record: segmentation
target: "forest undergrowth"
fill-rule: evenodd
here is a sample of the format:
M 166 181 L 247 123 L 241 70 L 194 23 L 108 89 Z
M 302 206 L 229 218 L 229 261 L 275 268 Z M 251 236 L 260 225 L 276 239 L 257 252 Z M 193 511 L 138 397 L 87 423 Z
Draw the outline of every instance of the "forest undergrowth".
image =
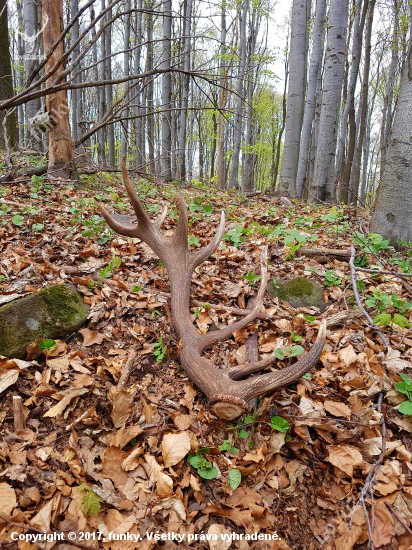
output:
M 260 320 L 205 353 L 223 370 L 245 362 L 247 337 L 257 329 L 260 358 L 276 353 L 275 369 L 286 367 L 313 344 L 322 314 L 327 318 L 327 341 L 318 366 L 293 385 L 259 399 L 248 415 L 229 425 L 210 414 L 205 398 L 180 368 L 177 338 L 173 330 L 169 306 L 169 283 L 163 265 L 145 243 L 113 234 L 97 211 L 96 199 L 111 211 L 130 213 L 130 205 L 118 175 L 102 173 L 84 178 L 81 188 L 35 176 L 0 187 L 0 304 L 56 283 L 73 284 L 90 307 L 88 323 L 65 341 L 34 342 L 25 361 L 0 357 L 0 548 L 54 548 L 167 548 L 339 550 L 374 548 L 407 550 L 412 547 L 411 515 L 412 511 L 412 293 L 412 249 L 407 242 L 398 253 L 381 236 L 368 233 L 369 212 L 358 208 L 305 205 L 259 194 L 222 193 L 198 182 L 181 191 L 177 185 L 158 185 L 142 179 L 135 183 L 140 197 L 151 216 L 168 205 L 168 215 L 162 227 L 165 235 L 172 235 L 177 219 L 177 196 L 182 192 L 189 209 L 189 245 L 194 249 L 206 244 L 214 234 L 222 208 L 226 213 L 226 231 L 217 252 L 197 268 L 192 283 L 193 321 L 202 333 L 235 321 L 234 308 L 246 309 L 248 298 L 258 291 L 260 249 L 268 244 L 271 284 L 298 276 L 312 279 L 324 287 L 325 313 L 310 307 L 295 309 L 286 302 L 266 295 Z M 17 395 L 23 398 L 27 427 L 16 434 L 13 422 L 13 397 Z M 11 540 L 11 536 L 60 533 L 64 539 L 51 541 Z M 136 537 L 121 541 L 114 536 L 127 533 Z

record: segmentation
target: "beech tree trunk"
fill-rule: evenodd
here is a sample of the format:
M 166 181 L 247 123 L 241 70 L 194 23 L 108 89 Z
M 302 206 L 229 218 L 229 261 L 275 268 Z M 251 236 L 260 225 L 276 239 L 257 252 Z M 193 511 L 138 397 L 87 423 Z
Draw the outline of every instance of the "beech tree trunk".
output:
M 307 67 L 308 33 L 308 20 L 310 16 L 310 0 L 293 0 L 292 11 L 289 78 L 285 134 L 280 181 L 280 192 L 292 197 L 296 196 L 296 184 L 299 155 L 299 149 L 304 110 Z
M 309 201 L 333 202 L 335 198 L 335 183 L 334 179 L 335 159 L 339 111 L 340 109 L 344 68 L 346 41 L 346 36 L 348 21 L 348 0 L 331 0 L 329 12 L 327 40 L 324 75 L 322 102 L 319 125 L 319 136 L 317 147 L 313 182 L 309 190 Z
M 54 125 L 49 131 L 49 156 L 48 173 L 54 177 L 60 177 L 66 179 L 77 179 L 77 175 L 74 164 L 74 153 L 69 120 L 69 113 L 66 90 L 63 90 L 46 96 L 46 109 Z M 61 34 L 62 30 L 62 24 L 63 4 L 62 0 L 42 0 L 42 6 L 43 14 L 48 17 L 48 24 L 43 31 L 42 36 L 45 55 L 50 51 L 52 46 Z M 45 68 L 46 73 L 60 60 L 63 54 L 63 42 L 60 42 L 46 63 Z M 61 64 L 54 74 L 54 78 L 58 77 L 63 71 L 63 67 Z
M 172 7 L 171 0 L 163 0 L 163 36 L 162 69 L 168 71 L 162 74 L 162 128 L 161 151 L 161 179 L 167 182 L 172 179 L 171 161 L 172 145 L 171 99 L 172 95 L 172 82 L 170 69 L 171 65 L 171 9 Z
M 7 17 L 7 5 L 6 0 L 0 0 L 0 42 L 2 46 L 0 49 L 0 100 L 5 100 L 13 97 L 13 85 L 11 64 L 9 44 L 8 24 Z M 0 111 L 0 150 L 4 151 L 8 148 L 12 148 L 16 146 L 18 142 L 17 119 L 17 111 L 14 109 L 9 112 Z
M 374 212 L 371 219 L 371 230 L 382 235 L 390 241 L 392 245 L 397 245 L 400 240 L 407 241 L 412 241 L 412 217 L 410 212 L 412 201 L 412 110 L 411 106 L 412 88 L 412 39 L 410 39 L 408 54 L 402 76 L 397 106 L 390 135 L 382 177 L 378 190 Z

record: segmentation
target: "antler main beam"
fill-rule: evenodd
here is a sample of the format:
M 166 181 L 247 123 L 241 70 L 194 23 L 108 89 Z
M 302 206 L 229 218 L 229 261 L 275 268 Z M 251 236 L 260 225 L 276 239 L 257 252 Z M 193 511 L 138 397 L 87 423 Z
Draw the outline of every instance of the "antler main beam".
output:
M 116 232 L 126 236 L 139 238 L 147 244 L 163 262 L 168 274 L 171 291 L 171 309 L 173 325 L 181 342 L 180 358 L 182 366 L 190 378 L 207 395 L 212 410 L 219 417 L 226 420 L 232 420 L 248 410 L 248 402 L 256 397 L 283 387 L 297 380 L 317 363 L 325 343 L 326 322 L 322 320 L 316 342 L 308 353 L 293 364 L 281 370 L 268 373 L 248 379 L 243 379 L 249 374 L 266 368 L 275 361 L 275 357 L 239 366 L 228 370 L 219 369 L 209 360 L 202 356 L 202 352 L 216 343 L 228 339 L 234 331 L 243 328 L 252 323 L 261 309 L 268 280 L 267 269 L 267 246 L 262 249 L 260 262 L 261 276 L 260 285 L 254 306 L 250 313 L 234 323 L 219 330 L 203 334 L 199 334 L 190 317 L 190 286 L 194 269 L 215 251 L 223 235 L 225 227 L 225 216 L 223 212 L 215 235 L 207 246 L 195 251 L 190 250 L 188 244 L 188 218 L 187 209 L 183 196 L 178 199 L 179 218 L 176 231 L 172 237 L 166 237 L 159 231 L 166 215 L 166 208 L 154 223 L 150 220 L 130 182 L 124 157 L 122 157 L 122 172 L 124 183 L 136 216 L 136 223 L 131 216 L 111 214 L 99 203 L 99 209 L 109 226 Z

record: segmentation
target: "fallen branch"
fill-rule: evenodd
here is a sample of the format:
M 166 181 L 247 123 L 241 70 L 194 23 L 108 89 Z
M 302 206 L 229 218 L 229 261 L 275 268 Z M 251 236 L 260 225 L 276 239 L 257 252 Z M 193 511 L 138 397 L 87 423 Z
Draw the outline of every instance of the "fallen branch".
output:
M 390 345 L 386 338 L 364 308 L 361 302 L 358 291 L 357 287 L 356 268 L 354 263 L 356 256 L 356 252 L 354 247 L 352 244 L 351 249 L 351 257 L 349 261 L 349 265 L 351 270 L 351 276 L 352 288 L 354 293 L 354 297 L 357 305 L 367 320 L 371 328 L 375 330 L 383 343 L 387 348 L 390 348 Z
M 412 531 L 410 528 L 394 509 L 392 506 L 385 501 L 384 502 L 385 504 L 389 510 L 399 522 L 407 532 L 408 534 L 412 536 Z

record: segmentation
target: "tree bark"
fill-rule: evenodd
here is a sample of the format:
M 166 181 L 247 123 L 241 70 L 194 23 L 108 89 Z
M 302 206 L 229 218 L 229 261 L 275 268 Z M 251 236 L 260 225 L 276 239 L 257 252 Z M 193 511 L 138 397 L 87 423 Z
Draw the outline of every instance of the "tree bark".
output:
M 402 76 L 397 106 L 390 135 L 385 164 L 383 168 L 383 175 L 378 190 L 374 212 L 371 219 L 371 230 L 382 235 L 390 241 L 392 245 L 397 245 L 400 240 L 407 241 L 412 241 L 412 217 L 410 211 L 412 200 L 412 108 L 411 104 L 412 90 L 412 39 L 410 39 L 408 54 Z
M 280 194 L 296 197 L 296 184 L 299 154 L 299 148 L 304 111 L 307 65 L 308 20 L 310 16 L 310 0 L 293 0 L 292 11 L 290 54 L 290 65 L 285 132 L 285 138 L 282 159 L 282 163 L 280 179 Z
M 168 71 L 162 74 L 162 126 L 161 149 L 161 179 L 166 182 L 171 181 L 172 177 L 171 163 L 172 145 L 172 122 L 171 111 L 172 105 L 171 101 L 172 95 L 172 82 L 170 69 L 171 67 L 171 9 L 172 7 L 171 0 L 163 0 L 163 36 L 162 69 Z
M 344 67 L 347 28 L 348 22 L 348 0 L 331 0 L 329 12 L 327 40 L 322 101 L 319 125 L 319 139 L 318 139 L 313 182 L 309 190 L 309 200 L 320 202 L 333 202 L 335 198 L 335 185 L 334 176 L 336 143 L 337 137 L 338 117 L 340 108 Z
M 14 94 L 12 74 L 9 43 L 7 5 L 6 0 L 0 0 L 0 42 L 2 46 L 0 49 L 0 100 L 10 99 Z M 4 151 L 8 149 L 11 151 L 18 143 L 17 116 L 16 108 L 9 111 L 0 111 L 0 150 Z
M 48 173 L 54 177 L 59 177 L 67 179 L 77 179 L 77 175 L 74 164 L 74 154 L 68 114 L 69 113 L 66 90 L 63 90 L 46 96 L 46 109 L 55 126 L 49 129 L 49 158 Z M 42 0 L 42 6 L 43 14 L 48 17 L 48 24 L 42 32 L 43 46 L 46 56 L 49 51 L 62 32 L 62 26 L 63 4 L 62 0 Z M 63 41 L 55 49 L 45 65 L 45 72 L 49 71 L 61 58 L 63 54 Z M 61 64 L 54 75 L 57 76 L 64 70 Z

